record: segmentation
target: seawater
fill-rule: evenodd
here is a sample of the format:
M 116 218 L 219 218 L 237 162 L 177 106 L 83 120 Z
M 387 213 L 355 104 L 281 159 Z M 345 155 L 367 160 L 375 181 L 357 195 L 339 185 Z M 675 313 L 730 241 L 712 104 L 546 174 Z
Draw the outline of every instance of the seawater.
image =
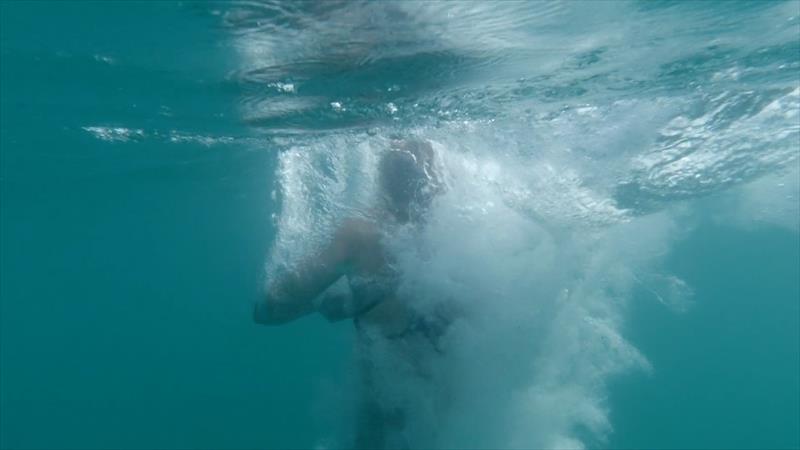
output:
M 367 210 L 374 200 L 375 158 L 395 137 L 426 140 L 434 147 L 447 188 L 434 204 L 422 234 L 392 241 L 405 279 L 400 289 L 424 309 L 444 297 L 458 300 L 471 314 L 449 329 L 433 385 L 398 374 L 386 375 L 387 392 L 404 398 L 413 412 L 405 440 L 414 448 L 798 448 L 800 438 L 800 2 L 572 2 L 520 2 L 0 2 L 0 447 L 12 448 L 341 448 L 351 443 L 358 374 L 354 364 L 354 326 L 312 316 L 282 327 L 260 328 L 251 322 L 251 309 L 272 269 L 295 261 L 326 241 L 339 218 Z M 438 413 L 430 402 L 446 392 L 448 409 Z

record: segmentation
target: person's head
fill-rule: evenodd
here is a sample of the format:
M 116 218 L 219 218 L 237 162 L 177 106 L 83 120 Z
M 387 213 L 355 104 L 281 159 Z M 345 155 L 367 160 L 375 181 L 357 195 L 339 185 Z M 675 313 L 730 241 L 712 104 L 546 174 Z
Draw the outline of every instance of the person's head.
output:
M 385 208 L 398 221 L 402 223 L 420 220 L 432 201 L 435 195 L 441 191 L 442 183 L 436 170 L 434 150 L 428 142 L 406 139 L 393 141 L 390 149 L 382 155 L 379 164 L 379 185 Z

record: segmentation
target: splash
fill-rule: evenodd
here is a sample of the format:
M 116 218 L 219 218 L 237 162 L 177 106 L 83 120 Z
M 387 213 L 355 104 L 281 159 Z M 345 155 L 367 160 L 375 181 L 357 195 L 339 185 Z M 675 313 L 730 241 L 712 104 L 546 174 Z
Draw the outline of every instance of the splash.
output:
M 403 280 L 398 292 L 420 311 L 433 309 L 444 300 L 456 303 L 463 313 L 442 338 L 443 354 L 429 359 L 426 378 L 380 345 L 367 355 L 381 377 L 380 401 L 414 411 L 405 426 L 404 441 L 413 448 L 578 448 L 604 441 L 611 431 L 607 385 L 618 373 L 655 370 L 622 333 L 633 291 L 640 288 L 675 312 L 686 311 L 694 301 L 691 286 L 659 267 L 673 245 L 690 229 L 693 215 L 713 196 L 720 220 L 749 224 L 751 217 L 797 230 L 800 87 L 797 82 L 800 16 L 793 3 L 746 4 L 743 11 L 721 11 L 705 4 L 577 3 L 383 3 L 292 4 L 288 3 L 239 4 L 223 15 L 241 52 L 242 70 L 231 75 L 244 89 L 242 116 L 269 136 L 279 150 L 276 195 L 282 210 L 275 217 L 278 234 L 267 263 L 269 279 L 326 242 L 343 217 L 368 215 L 376 200 L 377 158 L 397 136 L 431 142 L 447 188 L 433 203 L 423 230 L 398 232 L 389 242 Z M 708 34 L 703 40 L 691 33 L 699 28 Z M 333 441 L 346 445 L 346 430 Z

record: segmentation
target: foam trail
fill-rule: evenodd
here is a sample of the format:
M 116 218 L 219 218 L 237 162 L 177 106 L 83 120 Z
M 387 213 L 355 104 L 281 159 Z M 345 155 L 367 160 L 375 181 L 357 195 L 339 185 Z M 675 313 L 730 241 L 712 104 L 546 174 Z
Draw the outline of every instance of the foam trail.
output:
M 434 141 L 447 181 L 447 191 L 436 202 L 422 234 L 399 233 L 390 244 L 398 258 L 398 267 L 404 278 L 399 292 L 420 312 L 434 308 L 443 298 L 457 303 L 464 314 L 443 338 L 444 356 L 426 360 L 433 380 L 447 380 L 441 384 L 415 375 L 415 370 L 385 347 L 376 347 L 369 356 L 382 378 L 384 402 L 416 412 L 407 425 L 406 439 L 416 448 L 466 446 L 491 447 L 496 445 L 519 448 L 579 446 L 581 437 L 573 432 L 579 428 L 601 437 L 610 432 L 604 386 L 610 376 L 631 368 L 648 368 L 648 363 L 619 333 L 627 300 L 637 280 L 635 272 L 645 270 L 662 256 L 673 226 L 665 214 L 623 221 L 599 229 L 595 221 L 553 232 L 551 226 L 574 216 L 575 207 L 586 204 L 585 197 L 566 190 L 558 211 L 554 201 L 536 196 L 508 198 L 507 186 L 521 181 L 512 179 L 513 167 L 477 150 L 466 154 L 450 149 L 472 142 L 454 142 Z M 344 139 L 322 139 L 311 145 L 289 149 L 282 154 L 280 174 L 284 209 L 279 218 L 280 232 L 269 268 L 289 264 L 324 239 L 337 217 L 359 211 L 374 193 L 375 155 L 388 141 L 378 135 L 354 135 Z M 475 175 L 498 170 L 506 173 L 503 186 L 492 176 Z M 620 213 L 612 208 L 597 208 L 610 216 L 602 222 L 613 222 Z M 551 163 L 543 161 L 528 169 L 537 172 Z M 479 423 L 480 433 L 469 433 Z M 424 138 L 426 129 L 413 133 Z M 360 186 L 354 196 L 352 185 Z

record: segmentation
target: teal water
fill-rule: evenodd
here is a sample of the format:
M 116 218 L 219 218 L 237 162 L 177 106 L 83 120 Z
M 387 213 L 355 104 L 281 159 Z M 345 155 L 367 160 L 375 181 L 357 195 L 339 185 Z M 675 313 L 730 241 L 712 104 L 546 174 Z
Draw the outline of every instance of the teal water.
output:
M 434 253 L 420 260 L 410 254 L 406 275 L 419 298 L 453 294 L 477 312 L 448 335 L 448 354 L 439 363 L 456 407 L 436 418 L 437 437 L 407 435 L 411 448 L 799 448 L 800 438 L 800 2 L 390 3 L 0 2 L 0 448 L 336 448 L 349 446 L 357 372 L 353 363 L 355 331 L 348 321 L 332 324 L 315 315 L 278 328 L 258 327 L 250 316 L 268 269 L 323 239 L 340 206 L 362 209 L 370 197 L 371 156 L 397 135 L 430 140 L 439 153 L 449 184 L 422 239 Z M 407 386 L 410 398 L 426 390 L 415 382 L 389 377 L 386 384 Z

